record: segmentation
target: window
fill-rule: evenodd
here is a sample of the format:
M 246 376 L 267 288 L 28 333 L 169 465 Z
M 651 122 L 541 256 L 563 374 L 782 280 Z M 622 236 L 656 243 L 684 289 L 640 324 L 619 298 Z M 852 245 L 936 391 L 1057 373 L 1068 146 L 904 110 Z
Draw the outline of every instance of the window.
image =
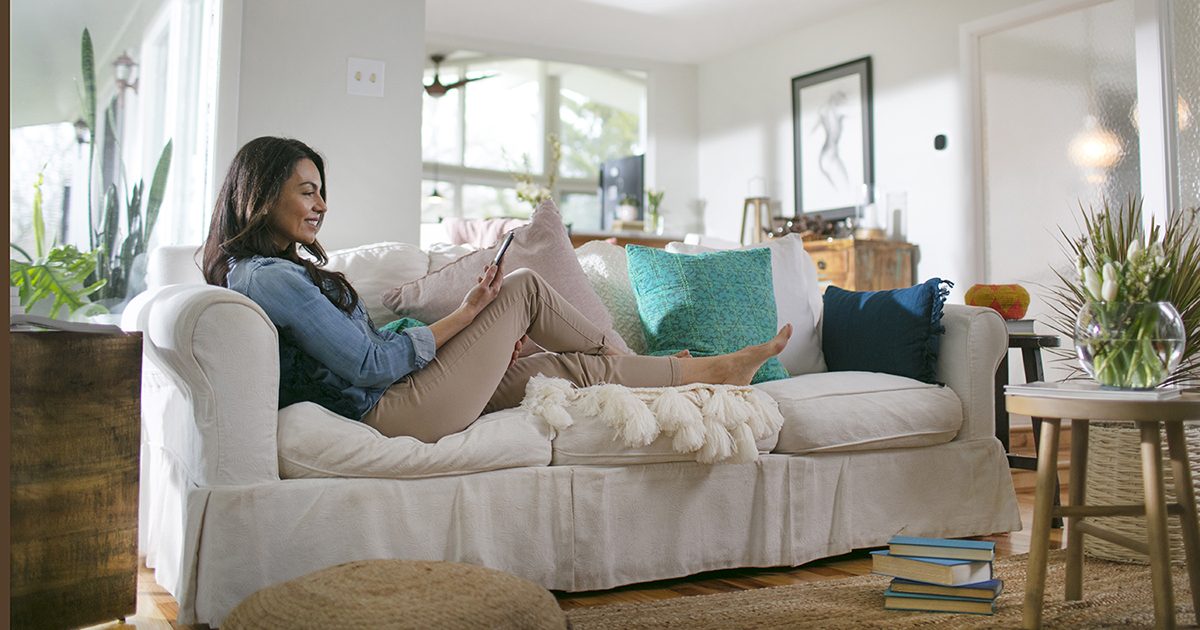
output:
M 132 186 L 141 179 L 147 192 L 166 141 L 172 141 L 172 158 L 167 186 L 149 248 L 164 244 L 202 242 L 207 229 L 207 216 L 212 204 L 212 150 L 217 69 L 216 48 L 221 3 L 217 0 L 167 0 L 142 36 L 141 45 L 125 51 L 137 64 L 132 74 L 138 88 L 118 89 L 111 80 L 97 89 L 95 173 L 91 179 L 93 216 L 102 214 L 104 189 L 113 182 L 126 199 Z M 13 242 L 22 247 L 32 246 L 32 200 L 38 171 L 43 173 L 42 195 L 46 241 L 73 245 L 85 250 L 91 247 L 88 202 L 88 145 L 77 143 L 73 121 L 10 129 L 10 228 Z M 108 53 L 111 42 L 94 41 L 97 67 L 112 62 L 99 56 Z M 79 82 L 78 49 L 73 49 L 74 73 L 55 81 Z
M 568 222 L 576 229 L 597 230 L 600 225 L 600 210 L 597 192 L 599 167 L 602 161 L 643 153 L 646 135 L 646 77 L 644 73 L 530 59 L 491 56 L 459 51 L 443 61 L 437 71 L 440 83 L 449 85 L 465 77 L 472 81 L 437 98 L 424 95 L 422 139 L 424 167 L 422 221 L 435 222 L 444 217 L 485 218 L 530 215 L 530 205 L 518 199 L 512 172 L 528 170 L 536 182 L 546 186 L 552 158 L 547 139 L 552 134 L 560 140 L 561 154 L 553 195 Z M 430 204 L 429 198 L 435 187 L 444 201 Z M 435 71 L 432 66 L 426 69 L 425 84 L 432 83 Z

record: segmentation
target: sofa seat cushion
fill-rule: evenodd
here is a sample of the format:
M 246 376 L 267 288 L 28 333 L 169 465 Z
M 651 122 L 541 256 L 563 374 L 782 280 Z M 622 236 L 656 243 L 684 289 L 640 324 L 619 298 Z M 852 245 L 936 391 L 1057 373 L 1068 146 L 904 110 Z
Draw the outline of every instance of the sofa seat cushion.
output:
M 793 454 L 858 451 L 929 446 L 952 441 L 963 423 L 962 404 L 958 396 L 949 388 L 889 374 L 866 372 L 826 372 L 799 376 L 754 386 L 774 398 L 784 419 L 777 446 L 771 452 Z
M 461 432 L 449 435 L 432 444 L 408 437 L 387 438 L 366 424 L 341 417 L 309 401 L 288 406 L 279 412 L 278 447 L 280 478 L 325 478 L 336 477 L 406 479 L 466 474 L 508 468 L 549 465 L 551 458 L 551 430 L 519 408 L 500 411 L 484 416 Z

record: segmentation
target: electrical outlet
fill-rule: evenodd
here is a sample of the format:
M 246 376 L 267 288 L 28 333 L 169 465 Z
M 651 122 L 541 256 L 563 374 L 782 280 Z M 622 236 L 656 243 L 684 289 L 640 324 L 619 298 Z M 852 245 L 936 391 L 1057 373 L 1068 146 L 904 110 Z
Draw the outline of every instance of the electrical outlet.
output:
M 384 97 L 384 71 L 385 65 L 383 61 L 354 58 L 349 58 L 348 62 L 347 83 L 347 94 L 380 97 Z

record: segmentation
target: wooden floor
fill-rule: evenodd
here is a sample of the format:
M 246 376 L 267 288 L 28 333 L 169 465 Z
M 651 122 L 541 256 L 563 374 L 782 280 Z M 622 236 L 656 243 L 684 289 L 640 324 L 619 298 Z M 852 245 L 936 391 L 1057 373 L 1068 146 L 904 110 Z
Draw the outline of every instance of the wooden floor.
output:
M 833 579 L 870 573 L 871 562 L 866 550 L 860 550 L 841 556 L 818 560 L 801 566 L 770 569 L 744 569 L 716 571 L 680 579 L 633 585 L 605 591 L 577 593 L 555 593 L 563 610 L 623 602 L 652 600 L 769 587 L 811 581 Z M 131 628 L 139 630 L 171 630 L 176 629 L 207 630 L 208 625 L 180 626 L 174 624 L 179 609 L 172 596 L 154 582 L 153 572 L 145 567 L 143 558 L 139 572 L 137 614 L 127 619 L 124 626 L 117 622 L 93 626 L 88 630 L 113 630 Z M 1022 531 L 976 538 L 996 542 L 997 557 L 1026 553 L 1029 549 L 1033 504 L 1033 491 L 1022 489 L 1024 477 L 1031 473 L 1013 471 L 1023 526 Z M 1051 533 L 1051 549 L 1065 548 L 1064 530 L 1054 529 Z M 1065 487 L 1062 499 L 1066 501 Z

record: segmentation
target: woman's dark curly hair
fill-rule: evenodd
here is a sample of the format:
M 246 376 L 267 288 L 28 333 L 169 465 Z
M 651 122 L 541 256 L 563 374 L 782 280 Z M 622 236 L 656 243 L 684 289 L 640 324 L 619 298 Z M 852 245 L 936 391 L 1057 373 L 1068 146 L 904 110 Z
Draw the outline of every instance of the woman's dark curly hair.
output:
M 233 263 L 253 256 L 278 257 L 303 266 L 311 280 L 333 304 L 346 313 L 352 313 L 358 304 L 358 295 L 343 274 L 322 269 L 328 258 L 318 241 L 301 245 L 317 262 L 299 256 L 295 242 L 280 251 L 271 236 L 269 214 L 280 197 L 297 164 L 304 159 L 312 160 L 321 175 L 320 197 L 326 199 L 324 160 L 316 151 L 298 140 L 273 137 L 260 137 L 245 144 L 233 160 L 218 196 L 204 248 L 203 271 L 207 283 L 219 286 L 228 286 L 227 275 Z

